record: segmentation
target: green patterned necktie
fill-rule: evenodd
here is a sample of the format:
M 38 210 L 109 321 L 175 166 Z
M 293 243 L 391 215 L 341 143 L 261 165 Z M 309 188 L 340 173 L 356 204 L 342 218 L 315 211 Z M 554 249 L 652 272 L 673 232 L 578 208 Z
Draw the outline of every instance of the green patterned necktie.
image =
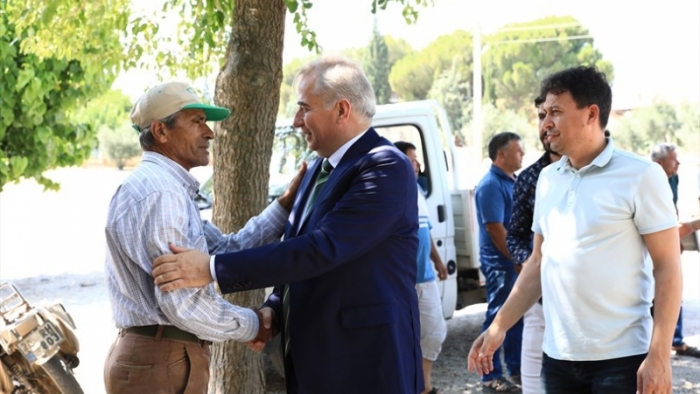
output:
M 312 208 L 316 198 L 320 193 L 331 172 L 334 168 L 327 159 L 324 159 L 322 163 L 322 167 L 315 184 L 314 188 L 307 204 L 304 217 L 306 217 Z M 283 303 L 284 329 L 284 355 L 287 356 L 289 352 L 289 341 L 290 337 L 289 332 L 289 316 L 290 312 L 289 303 L 289 286 L 288 284 L 283 287 L 283 295 L 282 299 Z
M 315 183 L 314 189 L 307 203 L 304 218 L 308 215 L 312 208 L 315 202 L 330 174 L 334 167 L 329 163 L 328 159 L 324 159 L 322 163 L 321 170 Z

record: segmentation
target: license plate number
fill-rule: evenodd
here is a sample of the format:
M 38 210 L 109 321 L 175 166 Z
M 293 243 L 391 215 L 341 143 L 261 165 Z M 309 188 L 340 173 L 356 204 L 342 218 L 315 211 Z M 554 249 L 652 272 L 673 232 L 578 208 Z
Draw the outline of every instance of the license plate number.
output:
M 33 331 L 18 344 L 20 350 L 30 362 L 33 362 L 47 358 L 53 355 L 54 351 L 63 340 L 62 336 L 52 323 L 46 322 Z

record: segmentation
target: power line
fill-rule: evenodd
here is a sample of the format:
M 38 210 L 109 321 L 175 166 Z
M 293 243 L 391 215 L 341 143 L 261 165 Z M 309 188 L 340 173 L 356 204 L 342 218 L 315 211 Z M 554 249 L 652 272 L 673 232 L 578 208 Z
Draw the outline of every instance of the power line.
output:
M 517 27 L 503 28 L 497 29 L 495 33 L 517 31 L 541 30 L 555 28 L 581 27 L 583 26 L 579 23 L 575 23 L 570 23 L 555 24 L 545 25 L 529 26 Z
M 576 36 L 566 36 L 560 37 L 540 38 L 532 39 L 510 40 L 506 40 L 491 42 L 486 43 L 492 45 L 504 44 L 509 43 L 531 43 L 542 42 L 563 41 L 584 39 L 593 38 L 593 36 L 589 35 L 580 35 Z

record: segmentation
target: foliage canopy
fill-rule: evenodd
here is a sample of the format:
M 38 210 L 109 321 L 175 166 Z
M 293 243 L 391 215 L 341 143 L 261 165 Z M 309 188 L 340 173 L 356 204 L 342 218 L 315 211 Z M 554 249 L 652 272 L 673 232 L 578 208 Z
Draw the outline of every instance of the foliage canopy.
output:
M 127 0 L 97 0 L 86 2 L 63 0 L 0 0 L 0 66 L 3 82 L 0 87 L 0 191 L 7 182 L 16 182 L 23 178 L 34 178 L 47 189 L 57 189 L 58 185 L 43 176 L 44 170 L 83 163 L 97 143 L 95 127 L 75 122 L 69 113 L 107 90 L 119 72 L 135 67 L 158 71 L 169 70 L 171 75 L 182 72 L 191 79 L 207 75 L 223 65 L 232 29 L 234 0 L 209 1 L 203 0 L 163 0 L 159 3 L 151 2 L 137 3 Z M 314 5 L 312 0 L 282 0 L 293 16 L 293 23 L 303 45 L 313 51 L 320 52 L 315 34 L 308 26 L 307 11 Z M 432 0 L 373 0 L 368 5 L 368 10 L 385 9 L 390 2 L 401 4 L 404 17 L 410 22 L 417 20 L 418 7 L 430 4 Z M 172 19 L 180 22 L 170 29 Z
M 519 112 L 529 111 L 542 79 L 551 73 L 579 65 L 595 66 L 606 75 L 611 84 L 614 78 L 612 63 L 603 59 L 603 55 L 594 46 L 594 40 L 587 29 L 572 17 L 548 17 L 529 22 L 507 25 L 494 34 L 485 37 L 483 68 L 485 98 L 498 106 L 513 109 Z
M 661 142 L 670 143 L 677 145 L 687 152 L 700 152 L 700 109 L 697 104 L 693 105 L 686 102 L 679 105 L 673 105 L 664 101 L 658 101 L 647 107 L 639 108 L 625 113 L 611 131 L 612 135 L 615 139 L 616 145 L 644 156 L 648 156 L 653 146 Z
M 119 12 L 106 11 L 107 4 L 75 4 L 71 2 L 42 2 L 37 0 L 21 1 L 8 0 L 0 2 L 0 68 L 3 82 L 0 86 L 0 191 L 7 182 L 16 182 L 23 178 L 33 178 L 47 189 L 57 189 L 58 185 L 42 175 L 48 169 L 79 164 L 87 158 L 96 143 L 95 130 L 88 125 L 73 122 L 69 115 L 71 109 L 86 102 L 109 88 L 118 71 L 121 52 L 118 33 L 109 26 L 117 21 L 109 18 Z M 105 25 L 89 23 L 98 12 L 106 12 Z M 119 10 L 121 0 L 112 3 Z M 87 24 L 94 25 L 88 29 Z

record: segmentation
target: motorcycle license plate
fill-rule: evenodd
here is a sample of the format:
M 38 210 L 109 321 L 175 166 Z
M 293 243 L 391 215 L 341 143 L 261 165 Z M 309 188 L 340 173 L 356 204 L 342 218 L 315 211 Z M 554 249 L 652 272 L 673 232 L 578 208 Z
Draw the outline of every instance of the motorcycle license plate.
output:
M 60 333 L 51 322 L 46 322 L 33 331 L 18 343 L 19 348 L 29 362 L 34 362 L 37 360 L 44 360 L 50 358 L 55 352 L 55 350 L 63 339 L 62 335 Z

